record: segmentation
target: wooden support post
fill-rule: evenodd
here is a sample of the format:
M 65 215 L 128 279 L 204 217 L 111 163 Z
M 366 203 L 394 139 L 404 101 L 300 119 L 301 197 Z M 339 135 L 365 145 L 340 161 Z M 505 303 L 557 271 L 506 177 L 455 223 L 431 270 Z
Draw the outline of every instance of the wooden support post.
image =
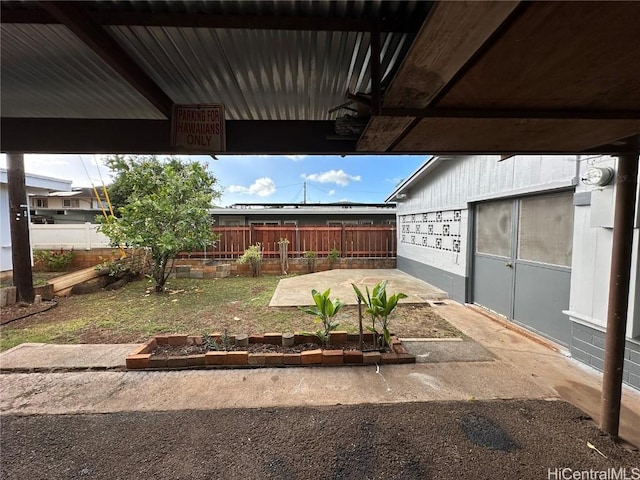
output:
M 17 153 L 7 153 L 7 175 L 8 183 L 10 224 L 12 253 L 13 283 L 17 290 L 17 301 L 32 303 L 34 299 L 34 293 L 32 275 L 28 208 L 25 179 L 24 164 L 24 155 Z

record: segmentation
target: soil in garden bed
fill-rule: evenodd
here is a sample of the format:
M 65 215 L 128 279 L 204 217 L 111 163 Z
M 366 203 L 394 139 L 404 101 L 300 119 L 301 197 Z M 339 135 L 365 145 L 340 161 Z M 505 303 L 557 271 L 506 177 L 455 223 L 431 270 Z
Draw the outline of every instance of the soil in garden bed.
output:
M 250 353 L 300 353 L 304 351 L 314 350 L 322 347 L 315 343 L 307 343 L 286 347 L 278 345 L 263 343 L 253 343 L 245 347 L 232 345 L 227 348 L 227 351 L 247 351 Z M 206 345 L 185 345 L 181 346 L 161 345 L 157 345 L 151 353 L 152 358 L 161 358 L 202 354 L 215 350 L 207 350 Z M 359 344 L 356 342 L 349 342 L 345 344 L 335 345 L 329 345 L 328 349 L 333 350 L 359 350 Z M 365 343 L 363 351 L 379 351 L 370 343 Z

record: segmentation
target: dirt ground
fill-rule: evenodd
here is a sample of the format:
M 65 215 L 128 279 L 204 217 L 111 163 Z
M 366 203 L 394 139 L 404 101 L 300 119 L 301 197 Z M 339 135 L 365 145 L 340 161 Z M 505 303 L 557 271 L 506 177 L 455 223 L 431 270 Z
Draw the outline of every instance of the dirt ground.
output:
M 89 321 L 81 328 L 77 328 L 78 319 L 84 318 L 91 309 L 82 300 L 91 296 L 57 297 L 57 306 L 46 311 L 13 321 L 10 320 L 14 315 L 18 317 L 27 313 L 25 307 L 13 306 L 2 310 L 2 329 L 0 334 L 16 333 L 45 328 L 47 337 L 35 339 L 23 338 L 19 343 L 26 341 L 44 341 L 48 343 L 136 343 L 145 341 L 155 333 L 167 333 L 198 334 L 228 329 L 229 334 L 243 333 L 254 334 L 276 331 L 311 331 L 317 328 L 312 318 L 295 307 L 278 307 L 258 306 L 250 312 L 234 302 L 207 306 L 194 315 L 187 314 L 179 318 L 180 326 L 175 325 L 171 320 L 163 321 L 161 316 L 168 316 L 163 311 L 149 324 L 127 312 L 117 314 L 109 321 Z M 418 337 L 453 337 L 462 335 L 427 305 L 399 305 L 392 319 L 392 331 L 405 338 Z M 358 331 L 357 319 L 358 311 L 355 306 L 345 306 L 337 316 L 341 330 Z M 370 320 L 365 317 L 364 324 L 369 326 Z
M 166 412 L 136 412 L 98 415 L 1 416 L 1 477 L 8 479 L 126 479 L 137 478 L 170 479 L 497 479 L 596 478 L 602 477 L 561 477 L 573 473 L 625 468 L 627 476 L 606 478 L 639 478 L 640 454 L 623 448 L 601 432 L 583 413 L 563 401 L 531 401 L 444 402 L 304 408 L 236 409 Z M 596 447 L 600 452 L 588 447 L 587 442 Z

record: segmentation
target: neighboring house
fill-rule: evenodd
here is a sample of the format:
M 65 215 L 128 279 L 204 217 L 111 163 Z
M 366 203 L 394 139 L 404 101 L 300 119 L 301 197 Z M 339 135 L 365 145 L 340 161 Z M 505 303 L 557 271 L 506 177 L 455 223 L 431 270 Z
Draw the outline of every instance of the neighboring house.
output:
M 475 155 L 471 156 L 430 158 L 392 193 L 387 200 L 397 202 L 398 244 L 397 266 L 402 270 L 446 290 L 453 299 L 482 306 L 565 346 L 575 358 L 600 370 L 603 368 L 614 207 L 614 182 L 598 187 L 585 185 L 581 180 L 589 168 L 608 167 L 615 171 L 617 159 L 606 156 L 516 156 L 504 159 L 499 156 Z M 636 219 L 634 238 L 624 378 L 625 382 L 640 390 L 640 282 L 638 224 Z
M 102 207 L 108 211 L 108 206 L 100 187 L 98 193 L 100 197 L 100 203 L 96 198 L 93 188 L 75 188 L 70 191 L 56 191 L 48 193 L 44 193 L 30 197 L 31 218 L 33 223 L 76 224 L 82 224 L 86 222 L 95 223 L 96 216 L 102 215 Z
M 394 204 L 380 204 L 340 202 L 336 203 L 314 204 L 302 204 L 296 203 L 288 204 L 276 203 L 254 204 L 236 204 L 226 208 L 214 208 L 210 210 L 216 226 L 271 225 L 276 226 L 299 226 L 322 225 L 332 226 L 349 225 L 385 225 L 394 224 L 396 220 L 396 210 Z
M 5 272 L 12 270 L 12 254 L 9 211 L 9 201 L 7 175 L 7 170 L 2 168 L 0 171 L 0 229 L 1 241 L 0 264 L 0 271 Z M 28 197 L 37 196 L 39 197 L 47 195 L 49 191 L 69 191 L 71 188 L 71 181 L 25 173 L 25 182 Z M 25 198 L 25 205 L 30 204 L 27 198 Z

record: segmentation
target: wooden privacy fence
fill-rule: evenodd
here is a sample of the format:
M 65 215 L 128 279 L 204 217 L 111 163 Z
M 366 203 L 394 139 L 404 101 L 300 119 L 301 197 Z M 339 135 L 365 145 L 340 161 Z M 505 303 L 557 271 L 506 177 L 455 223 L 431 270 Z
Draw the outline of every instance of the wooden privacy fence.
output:
M 289 242 L 288 255 L 293 258 L 304 256 L 305 252 L 314 252 L 319 257 L 325 257 L 334 249 L 340 252 L 340 257 L 396 257 L 396 225 L 370 226 L 266 226 L 241 226 L 214 227 L 213 232 L 220 236 L 218 242 L 204 251 L 190 253 L 189 257 L 223 259 L 239 258 L 248 246 L 258 243 L 262 245 L 264 258 L 279 258 L 279 241 L 286 238 Z

